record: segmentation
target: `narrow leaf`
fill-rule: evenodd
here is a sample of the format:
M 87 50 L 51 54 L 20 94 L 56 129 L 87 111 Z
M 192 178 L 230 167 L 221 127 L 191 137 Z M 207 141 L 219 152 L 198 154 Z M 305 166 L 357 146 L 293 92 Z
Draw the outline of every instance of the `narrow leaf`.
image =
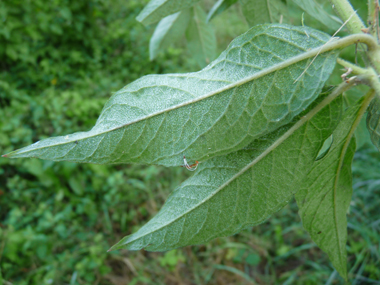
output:
M 186 30 L 190 20 L 191 14 L 190 9 L 185 9 L 181 11 L 172 15 L 166 17 L 161 20 L 157 26 L 150 40 L 150 59 L 153 60 L 157 55 L 159 51 L 163 50 L 173 43 L 180 39 L 184 34 Z
M 241 5 L 243 13 L 249 25 L 252 26 L 265 23 L 280 23 L 284 22 L 284 18 L 287 18 L 287 8 L 285 4 L 280 0 L 240 0 Z
M 206 22 L 208 23 L 210 21 L 216 16 L 220 14 L 238 1 L 239 0 L 218 0 L 211 9 L 208 14 Z
M 363 98 L 345 112 L 344 116 L 333 133 L 333 142 L 329 151 L 326 156 L 315 162 L 310 172 L 301 184 L 301 189 L 296 195 L 297 204 L 299 205 L 299 214 L 302 220 L 304 228 L 308 231 L 312 239 L 321 249 L 327 253 L 332 263 L 335 268 L 343 278 L 347 279 L 347 255 L 346 251 L 347 231 L 347 223 L 346 214 L 351 200 L 352 190 L 352 180 L 351 167 L 352 161 L 356 148 L 355 139 L 353 136 L 354 131 L 360 120 L 363 113 Z
M 144 8 L 136 18 L 140 22 L 145 25 L 148 25 L 159 21 L 163 18 L 170 15 L 192 6 L 201 0 L 151 0 Z
M 151 75 L 143 77 L 115 93 L 106 104 L 92 131 L 47 139 L 11 153 L 7 157 L 36 157 L 58 161 L 62 160 L 103 164 L 108 163 L 139 163 L 178 166 L 183 164 L 183 154 L 187 157 L 189 162 L 202 161 L 240 149 L 255 139 L 273 131 L 288 123 L 314 101 L 335 66 L 337 52 L 327 52 L 319 55 L 305 73 L 303 72 L 312 60 L 307 51 L 325 43 L 330 37 L 318 31 L 305 27 L 298 27 L 274 24 L 257 26 L 235 39 L 218 59 L 199 72 L 183 74 Z M 303 73 L 298 82 L 293 82 Z
M 340 19 L 332 15 L 328 14 L 322 6 L 314 0 L 292 0 L 294 3 L 311 16 L 329 28 L 335 30 L 339 29 L 342 23 Z
M 193 7 L 193 17 L 189 25 L 187 32 L 188 47 L 192 55 L 197 61 L 200 66 L 203 67 L 210 63 L 214 59 L 216 55 L 216 37 L 213 29 L 210 24 L 206 24 L 206 15 L 202 8 L 198 5 Z
M 124 238 L 120 242 L 113 246 L 111 250 L 123 248 L 134 250 L 143 249 L 154 251 L 162 251 L 193 244 L 204 243 L 214 238 L 234 234 L 246 228 L 264 222 L 268 217 L 288 203 L 292 196 L 298 189 L 299 182 L 310 168 L 323 142 L 332 132 L 341 113 L 342 107 L 342 97 L 340 96 L 320 111 L 322 104 L 315 107 L 295 124 L 281 128 L 275 132 L 255 141 L 244 149 L 227 155 L 214 158 L 200 165 L 200 170 L 172 193 L 159 213 L 137 232 Z
M 376 146 L 379 151 L 380 151 L 380 99 L 376 96 L 371 103 L 368 110 L 367 119 L 367 128 L 370 134 L 371 140 L 374 146 Z

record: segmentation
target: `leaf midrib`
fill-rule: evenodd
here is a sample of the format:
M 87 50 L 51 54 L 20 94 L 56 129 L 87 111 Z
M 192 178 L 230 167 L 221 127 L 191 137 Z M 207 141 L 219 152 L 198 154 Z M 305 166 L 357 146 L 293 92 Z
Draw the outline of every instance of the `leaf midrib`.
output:
M 369 103 L 375 95 L 375 91 L 371 91 L 373 92 L 368 93 L 364 99 L 355 119 L 347 136 L 340 155 L 339 162 L 335 178 L 333 192 L 334 217 L 335 229 L 337 238 L 339 245 L 338 251 L 340 263 L 344 263 L 341 250 L 341 242 L 340 235 L 338 230 L 337 209 L 337 197 L 336 197 L 338 189 L 338 184 L 340 176 L 341 171 L 348 147 L 351 142 L 352 137 L 356 128 L 365 112 Z
M 318 53 L 320 54 L 328 51 L 335 48 L 334 42 L 328 45 L 322 45 L 309 51 L 303 53 L 288 59 L 280 63 L 274 65 L 268 68 L 262 70 L 252 75 L 242 79 L 234 83 L 225 86 L 214 91 L 204 95 L 192 100 L 179 104 L 173 106 L 153 113 L 144 117 L 139 118 L 122 125 L 109 129 L 105 131 L 94 134 L 81 139 L 69 140 L 65 142 L 59 143 L 54 144 L 54 146 L 62 145 L 74 142 L 75 141 L 79 141 L 111 132 L 116 130 L 141 121 L 146 120 L 164 113 L 169 112 L 176 109 L 187 106 L 211 97 L 228 90 L 242 85 L 256 79 L 264 76 L 271 73 L 285 68 L 291 65 L 316 55 Z M 50 147 L 53 145 L 48 145 L 38 148 L 31 149 L 34 150 L 39 150 Z M 19 151 L 15 151 L 14 154 L 20 154 L 24 152 Z M 6 156 L 11 157 L 12 152 Z M 26 150 L 27 153 L 32 150 Z
M 218 193 L 226 187 L 232 182 L 244 173 L 249 169 L 260 161 L 279 146 L 297 130 L 307 122 L 322 109 L 326 106 L 340 94 L 346 90 L 354 84 L 352 81 L 345 86 L 344 85 L 343 90 L 339 90 L 338 91 L 339 87 L 315 107 L 308 113 L 304 116 L 294 125 L 262 153 L 233 176 L 228 180 L 220 186 L 211 194 L 205 199 L 201 201 L 190 209 L 168 223 L 154 230 L 149 232 L 123 244 L 124 245 L 128 244 L 143 237 L 158 231 L 165 227 L 166 227 L 178 220 L 184 216 L 195 210 L 200 206 L 212 198 Z M 114 246 L 115 247 L 119 246 L 119 243 Z

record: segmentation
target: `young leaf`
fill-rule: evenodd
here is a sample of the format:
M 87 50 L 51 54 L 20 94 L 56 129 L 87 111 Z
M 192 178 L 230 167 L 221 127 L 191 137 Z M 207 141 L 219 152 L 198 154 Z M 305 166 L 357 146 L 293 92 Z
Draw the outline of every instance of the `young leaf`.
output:
M 201 0 L 151 0 L 144 8 L 136 18 L 140 22 L 145 25 L 148 25 L 157 22 L 165 17 L 192 6 Z
M 181 11 L 172 15 L 166 17 L 161 20 L 157 26 L 150 40 L 150 59 L 153 60 L 157 55 L 160 50 L 163 50 L 167 47 L 172 43 L 180 39 L 185 32 L 189 23 L 191 15 L 190 9 L 185 9 Z
M 323 158 L 315 162 L 310 172 L 301 183 L 302 186 L 296 195 L 296 200 L 299 207 L 299 213 L 304 227 L 309 233 L 312 239 L 321 249 L 327 253 L 332 263 L 335 268 L 343 278 L 347 279 L 347 255 L 346 251 L 347 229 L 347 223 L 346 214 L 351 200 L 352 190 L 352 183 L 351 164 L 356 148 L 355 140 L 353 134 L 364 112 L 363 102 L 364 98 L 362 98 L 353 106 L 346 111 L 342 119 L 333 133 L 333 142 L 329 151 Z
M 188 42 L 188 47 L 192 55 L 197 61 L 200 66 L 203 67 L 210 63 L 215 57 L 216 53 L 216 39 L 214 31 L 210 24 L 206 24 L 206 15 L 202 8 L 198 5 L 193 7 L 193 17 L 190 23 L 186 34 Z
M 276 23 L 283 22 L 284 16 L 286 19 L 287 13 L 287 8 L 285 4 L 280 0 L 240 0 L 242 8 L 243 14 L 247 21 L 250 26 L 254 26 L 258 24 L 267 23 Z
M 314 0 L 292 0 L 294 3 L 311 16 L 329 28 L 335 30 L 339 29 L 342 23 L 339 18 L 333 16 L 327 13 L 323 7 L 318 3 Z
M 242 150 L 227 155 L 214 158 L 201 164 L 197 172 L 172 193 L 159 213 L 150 221 L 134 234 L 125 237 L 110 249 L 124 248 L 132 250 L 144 249 L 154 251 L 162 251 L 184 246 L 204 243 L 214 238 L 235 234 L 243 229 L 263 222 L 271 215 L 283 207 L 298 189 L 300 181 L 310 168 L 324 140 L 331 134 L 341 113 L 342 107 L 342 97 L 340 96 L 323 108 L 318 104 L 295 124 L 283 127 L 265 137 L 258 139 Z
M 367 127 L 370 134 L 371 140 L 372 142 L 377 148 L 380 152 L 380 99 L 376 96 L 371 103 L 369 109 L 368 108 L 367 123 Z
M 214 5 L 209 12 L 207 16 L 206 22 L 208 23 L 210 21 L 216 16 L 220 14 L 227 9 L 232 5 L 236 3 L 239 0 L 218 0 Z
M 333 51 L 320 54 L 305 72 L 311 60 L 308 50 L 320 46 L 331 37 L 323 33 L 306 27 L 298 27 L 272 24 L 256 26 L 234 40 L 218 59 L 199 72 L 183 74 L 153 75 L 145 76 L 121 89 L 107 102 L 92 131 L 47 139 L 11 153 L 7 157 L 37 157 L 49 160 L 97 163 L 139 163 L 178 166 L 183 164 L 182 158 L 185 154 L 189 161 L 203 161 L 215 156 L 224 154 L 240 149 L 259 137 L 271 132 L 288 123 L 298 114 L 314 101 L 335 66 L 337 53 Z M 303 74 L 297 82 L 294 80 Z

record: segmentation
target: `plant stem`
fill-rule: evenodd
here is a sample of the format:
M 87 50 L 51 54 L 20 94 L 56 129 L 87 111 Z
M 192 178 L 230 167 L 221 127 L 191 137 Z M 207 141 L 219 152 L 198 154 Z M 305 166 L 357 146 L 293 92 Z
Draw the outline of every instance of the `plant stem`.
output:
M 362 117 L 366 111 L 368 106 L 374 97 L 375 95 L 375 90 L 371 89 L 367 93 L 364 97 L 364 99 L 360 108 L 357 116 L 352 126 L 348 135 L 345 143 L 342 150 L 342 153 L 345 153 L 347 149 L 353 135 L 356 129 L 360 122 Z M 339 163 L 339 169 L 341 169 L 343 163 L 343 159 L 342 159 Z M 340 156 L 343 158 L 345 156 L 344 155 Z
M 347 21 L 347 26 L 349 30 L 352 34 L 363 34 L 362 29 L 365 29 L 365 26 L 363 22 L 351 5 L 348 0 L 330 0 L 339 17 L 345 22 Z M 380 51 L 379 47 L 375 48 L 369 49 L 367 55 L 370 62 L 372 66 L 376 71 L 376 72 L 380 74 Z M 371 16 L 374 12 L 376 14 L 377 9 L 376 4 L 378 0 L 369 0 L 370 10 Z M 377 34 L 376 27 L 375 28 L 375 34 Z
M 350 19 L 346 24 L 349 31 L 353 34 L 362 33 L 362 29 L 366 28 L 362 20 L 357 14 L 356 12 L 351 5 L 349 1 L 345 0 L 330 0 L 330 2 L 333 6 L 333 7 L 337 14 L 342 20 L 344 22 L 345 22 L 349 19 Z
M 338 58 L 337 61 L 337 63 L 347 68 L 347 69 L 350 68 L 352 69 L 352 73 L 355 74 L 363 74 L 369 71 L 368 70 L 368 69 L 357 66 L 357 65 L 345 60 L 341 58 Z
M 372 87 L 376 94 L 379 99 L 380 99 L 380 83 L 378 77 L 378 75 L 375 70 L 371 69 L 370 68 L 365 76 L 365 79 L 371 87 Z
M 379 27 L 379 23 L 378 19 L 379 11 L 379 1 L 377 0 L 368 0 L 368 17 L 367 22 L 369 27 L 369 31 L 368 32 L 379 40 L 379 35 L 378 37 L 379 31 L 378 32 Z

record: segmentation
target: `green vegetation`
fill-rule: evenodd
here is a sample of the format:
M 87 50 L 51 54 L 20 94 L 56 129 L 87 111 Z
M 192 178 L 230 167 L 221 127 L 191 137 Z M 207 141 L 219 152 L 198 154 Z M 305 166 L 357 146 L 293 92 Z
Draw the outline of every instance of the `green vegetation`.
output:
M 302 226 L 296 203 L 292 201 L 263 224 L 227 238 L 218 238 L 203 245 L 191 246 L 162 253 L 123 250 L 106 253 L 108 249 L 126 235 L 134 233 L 155 216 L 171 193 L 190 175 L 181 167 L 144 166 L 120 164 L 111 166 L 47 161 L 33 158 L 12 160 L 0 158 L 0 284 L 266 284 L 344 284 L 343 280 L 332 266 L 327 256 L 312 241 Z M 156 61 L 149 61 L 149 39 L 155 27 L 146 28 L 134 20 L 147 1 L 70 1 L 61 0 L 49 1 L 35 0 L 30 2 L 20 1 L 0 2 L 0 87 L 0 153 L 6 153 L 44 138 L 87 130 L 94 126 L 103 106 L 111 95 L 125 85 L 146 74 L 196 71 L 203 61 L 192 54 L 181 42 L 171 46 L 167 44 L 155 53 Z M 350 284 L 377 284 L 380 279 L 380 211 L 376 197 L 380 195 L 380 155 L 370 143 L 366 127 L 361 125 L 357 131 L 358 151 L 355 155 L 353 165 L 353 195 L 348 216 L 348 276 Z M 224 50 L 228 42 L 247 29 L 246 23 L 239 21 L 240 11 L 232 6 L 212 20 L 218 42 L 218 50 Z M 345 104 L 351 105 L 368 90 L 362 88 L 344 94 Z M 305 16 L 306 24 L 330 33 L 327 27 Z M 298 23 L 300 8 L 293 4 L 291 14 L 297 17 L 288 21 Z M 328 83 L 337 83 L 342 72 L 337 67 Z M 355 62 L 352 47 L 341 55 Z M 366 5 L 359 2 L 360 13 L 365 14 Z M 338 134 L 332 142 L 339 146 Z M 231 24 L 220 27 L 226 21 Z M 287 129 L 280 129 L 279 135 Z

